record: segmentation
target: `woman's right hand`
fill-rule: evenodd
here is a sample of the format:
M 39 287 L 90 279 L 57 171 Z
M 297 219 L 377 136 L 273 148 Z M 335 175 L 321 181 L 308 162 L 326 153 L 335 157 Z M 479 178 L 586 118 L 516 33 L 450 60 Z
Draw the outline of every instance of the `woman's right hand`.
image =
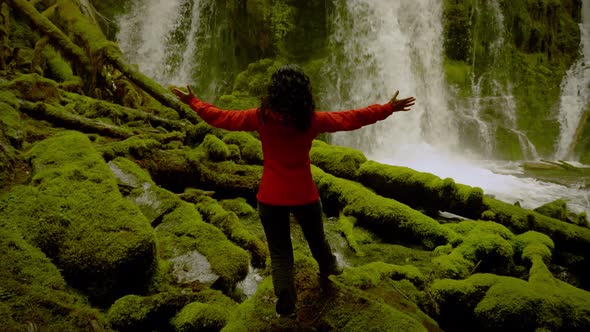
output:
M 403 111 L 411 111 L 410 107 L 414 105 L 415 105 L 415 100 L 417 100 L 413 97 L 409 97 L 404 99 L 397 100 L 397 97 L 400 91 L 396 91 L 389 103 L 392 104 L 393 110 L 394 112 Z
M 189 84 L 187 87 L 188 92 L 185 92 L 175 87 L 172 91 L 180 101 L 188 105 L 192 98 L 196 98 Z

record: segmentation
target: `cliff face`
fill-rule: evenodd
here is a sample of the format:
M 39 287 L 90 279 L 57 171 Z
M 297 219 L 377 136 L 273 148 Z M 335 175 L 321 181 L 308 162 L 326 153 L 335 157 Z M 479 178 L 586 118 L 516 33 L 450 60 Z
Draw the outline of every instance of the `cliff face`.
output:
M 0 69 L 0 262 L 0 330 L 112 331 L 269 330 L 287 328 L 276 318 L 265 237 L 254 207 L 264 157 L 256 133 L 228 132 L 210 127 L 160 85 L 129 64 L 98 17 L 95 21 L 87 2 L 7 0 L 1 3 L 0 37 L 2 42 Z M 416 331 L 463 330 L 589 330 L 589 319 L 590 231 L 585 213 L 571 214 L 562 200 L 533 211 L 487 197 L 481 189 L 460 184 L 451 179 L 370 161 L 359 151 L 315 141 L 311 153 L 312 171 L 327 216 L 325 227 L 330 240 L 346 266 L 343 276 L 332 277 L 329 291 L 319 292 L 318 268 L 296 223 L 292 226 L 301 329 L 362 331 L 370 329 Z M 323 22 L 335 8 L 323 1 L 252 1 L 199 2 L 210 14 L 205 21 L 220 29 L 210 36 L 227 41 L 216 45 L 235 55 L 227 72 L 231 79 L 217 103 L 224 108 L 256 106 L 272 72 L 283 62 L 299 60 L 311 74 L 317 76 L 330 46 L 325 42 L 328 31 Z M 548 51 L 556 41 L 539 32 L 540 44 L 522 36 L 515 39 L 512 54 L 547 60 L 547 66 L 558 66 L 559 48 Z M 465 48 L 449 56 L 447 75 L 454 74 L 463 98 L 469 98 L 469 84 L 461 84 L 460 75 L 468 75 L 476 48 Z M 231 56 L 213 60 L 218 53 L 213 46 L 202 51 L 211 67 L 204 79 L 214 80 Z M 95 2 L 95 6 L 109 16 L 128 10 L 119 2 Z M 558 4 L 571 18 L 576 9 L 564 3 Z M 472 40 L 468 28 L 456 33 Z M 439 211 L 450 211 L 458 217 L 442 216 Z M 317 39 L 307 37 L 309 28 Z
M 535 146 L 540 156 L 550 157 L 554 152 L 560 128 L 556 120 L 559 106 L 560 86 L 566 72 L 580 56 L 580 33 L 579 29 L 581 1 L 445 1 L 445 48 L 447 77 L 450 83 L 457 87 L 460 98 L 513 98 L 512 105 L 498 101 L 487 102 L 481 105 L 483 118 L 495 127 L 497 149 L 500 157 L 510 159 L 522 159 L 522 154 L 515 128 L 525 134 Z M 516 120 L 511 122 L 506 116 L 507 108 L 514 108 Z

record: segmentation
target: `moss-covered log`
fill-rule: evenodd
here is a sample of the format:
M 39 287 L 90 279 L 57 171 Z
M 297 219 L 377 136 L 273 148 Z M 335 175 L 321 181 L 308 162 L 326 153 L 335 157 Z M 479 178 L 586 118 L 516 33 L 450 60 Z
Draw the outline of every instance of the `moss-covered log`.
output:
M 103 123 L 99 121 L 90 119 L 64 111 L 54 106 L 40 102 L 37 103 L 23 102 L 19 109 L 23 112 L 34 118 L 46 120 L 58 127 L 62 127 L 68 129 L 77 130 L 88 133 L 95 133 L 109 137 L 120 138 L 128 138 L 134 134 L 131 131 L 123 129 L 119 127 Z
M 123 60 L 123 55 L 119 52 L 111 50 L 104 53 L 110 64 L 125 75 L 138 86 L 148 93 L 163 105 L 171 108 L 177 111 L 182 118 L 186 118 L 193 123 L 198 123 L 198 118 L 195 113 L 191 110 L 168 91 L 155 82 L 150 78 L 146 76 L 139 71 L 135 70 Z
M 432 249 L 439 245 L 444 245 L 451 241 L 455 236 L 452 231 L 442 227 L 437 221 L 397 201 L 380 196 L 359 184 L 351 181 L 338 178 L 324 172 L 316 167 L 312 167 L 312 173 L 319 190 L 322 201 L 329 214 L 340 211 L 357 218 L 359 224 L 371 229 L 388 241 L 398 241 L 416 244 L 421 244 L 425 247 Z
M 91 73 L 95 70 L 92 66 L 89 58 L 82 48 L 74 43 L 58 28 L 46 17 L 40 14 L 34 6 L 29 1 L 23 0 L 6 0 L 11 7 L 18 11 L 31 22 L 34 27 L 45 35 L 49 37 L 53 44 L 58 46 L 65 54 L 69 58 L 75 61 L 82 69 L 86 73 Z
M 170 131 L 177 131 L 186 132 L 191 124 L 181 121 L 168 119 L 139 110 L 134 108 L 126 107 L 106 101 L 85 96 L 73 93 L 63 92 L 61 97 L 72 107 L 87 117 L 91 118 L 98 117 L 109 117 L 116 123 L 126 123 L 140 121 L 152 127 L 161 127 Z
M 534 211 L 525 209 L 490 198 L 485 197 L 484 203 L 487 208 L 482 214 L 481 218 L 485 220 L 490 220 L 502 224 L 517 234 L 532 230 L 548 235 L 555 242 L 556 252 L 557 255 L 576 255 L 578 258 L 571 262 L 561 262 L 561 264 L 572 265 L 581 269 L 585 273 L 590 273 L 590 259 L 587 258 L 587 253 L 590 252 L 590 229 L 548 217 Z

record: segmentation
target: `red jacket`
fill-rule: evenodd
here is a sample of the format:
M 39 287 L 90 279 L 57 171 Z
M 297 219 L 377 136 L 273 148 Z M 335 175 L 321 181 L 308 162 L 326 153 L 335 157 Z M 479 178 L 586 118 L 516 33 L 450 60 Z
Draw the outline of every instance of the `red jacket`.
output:
M 262 177 L 257 196 L 258 201 L 266 204 L 288 206 L 309 204 L 319 200 L 319 195 L 311 174 L 309 152 L 314 138 L 320 133 L 354 130 L 386 118 L 393 113 L 392 105 L 388 103 L 383 105 L 376 104 L 361 109 L 336 112 L 315 112 L 309 129 L 305 133 L 286 126 L 279 121 L 270 118 L 263 124 L 259 122 L 258 113 L 258 108 L 239 111 L 221 110 L 194 97 L 189 103 L 191 108 L 205 121 L 212 126 L 233 131 L 257 131 L 261 138 L 264 163 Z

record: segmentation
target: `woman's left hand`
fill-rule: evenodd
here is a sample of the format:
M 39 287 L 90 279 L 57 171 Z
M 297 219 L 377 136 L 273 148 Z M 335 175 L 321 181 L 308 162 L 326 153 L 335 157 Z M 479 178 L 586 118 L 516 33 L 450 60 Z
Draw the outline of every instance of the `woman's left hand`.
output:
M 411 111 L 410 107 L 414 105 L 415 103 L 415 99 L 414 97 L 410 97 L 403 99 L 397 100 L 397 97 L 400 91 L 396 91 L 394 95 L 390 101 L 388 102 L 392 104 L 394 112 L 403 111 Z
M 190 104 L 189 103 L 192 98 L 196 98 L 189 84 L 187 87 L 188 92 L 185 93 L 185 92 L 175 87 L 172 91 L 180 101 L 186 104 Z

